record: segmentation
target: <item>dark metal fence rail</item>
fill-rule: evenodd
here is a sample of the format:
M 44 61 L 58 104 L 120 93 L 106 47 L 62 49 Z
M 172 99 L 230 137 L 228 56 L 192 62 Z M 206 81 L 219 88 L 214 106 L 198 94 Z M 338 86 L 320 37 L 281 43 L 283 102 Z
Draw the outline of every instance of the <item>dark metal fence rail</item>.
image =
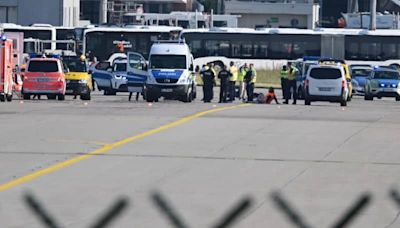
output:
M 367 208 L 372 203 L 372 195 L 369 193 L 362 193 L 349 207 L 329 228 L 342 228 L 349 227 L 356 218 L 360 216 L 361 212 Z M 247 195 L 241 199 L 228 210 L 211 228 L 226 228 L 233 227 L 253 205 L 253 199 Z M 169 222 L 172 228 L 188 228 L 190 227 L 186 221 L 184 221 L 172 204 L 159 192 L 153 192 L 151 195 L 151 200 L 161 213 Z M 311 228 L 314 227 L 307 223 L 305 217 L 289 203 L 289 201 L 279 192 L 273 192 L 271 195 L 273 202 L 279 211 L 292 223 L 294 227 L 303 228 Z M 24 202 L 35 217 L 43 224 L 44 228 L 59 228 L 63 227 L 45 207 L 31 192 L 24 195 Z M 130 204 L 129 198 L 124 197 L 119 198 L 108 208 L 88 227 L 91 228 L 100 228 L 111 227 L 112 223 L 126 211 Z M 400 193 L 394 189 L 389 192 L 389 197 L 400 210 Z

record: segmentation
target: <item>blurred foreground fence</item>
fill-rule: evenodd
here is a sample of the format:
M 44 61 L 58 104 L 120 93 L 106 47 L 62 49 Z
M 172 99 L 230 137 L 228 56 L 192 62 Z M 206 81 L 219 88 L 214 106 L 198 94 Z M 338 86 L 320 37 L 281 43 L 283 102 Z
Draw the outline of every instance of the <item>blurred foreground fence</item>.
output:
M 304 216 L 297 210 L 290 203 L 280 192 L 273 192 L 270 196 L 276 207 L 293 226 L 295 228 L 306 228 L 321 227 L 317 224 L 314 225 L 308 224 Z M 350 227 L 351 224 L 361 213 L 365 209 L 372 203 L 372 195 L 369 193 L 363 193 L 350 204 L 347 210 L 343 212 L 341 216 L 332 222 L 332 225 L 326 228 L 339 228 Z M 155 192 L 151 195 L 151 199 L 155 206 L 170 224 L 171 228 L 188 228 L 192 226 L 184 220 L 170 202 L 159 192 Z M 64 227 L 55 217 L 36 196 L 31 193 L 27 193 L 24 197 L 24 202 L 33 214 L 42 223 L 44 228 L 60 228 Z M 103 213 L 90 224 L 87 226 L 90 228 L 97 228 L 112 227 L 112 223 L 120 217 L 130 206 L 130 199 L 123 197 L 116 200 L 110 207 L 105 209 Z M 248 196 L 242 198 L 235 204 L 222 216 L 217 221 L 211 228 L 224 228 L 233 227 L 235 223 L 241 219 L 246 212 L 252 208 L 254 200 Z M 389 197 L 400 210 L 400 193 L 394 189 L 390 191 Z

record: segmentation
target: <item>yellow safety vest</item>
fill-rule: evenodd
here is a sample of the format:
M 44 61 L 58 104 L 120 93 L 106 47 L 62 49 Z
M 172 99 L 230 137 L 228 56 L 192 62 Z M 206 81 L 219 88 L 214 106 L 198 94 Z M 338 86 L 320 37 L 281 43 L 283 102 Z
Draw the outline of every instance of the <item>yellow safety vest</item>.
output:
M 245 74 L 246 76 L 247 70 L 244 68 L 242 68 L 239 73 L 238 81 L 239 80 L 241 82 L 245 81 L 244 80 Z
M 253 78 L 251 82 L 252 83 L 256 83 L 257 75 L 257 73 L 255 69 L 252 69 L 253 74 Z
M 230 69 L 231 70 L 229 70 L 232 75 L 230 79 L 231 82 L 236 82 L 238 79 L 238 70 L 236 66 L 231 66 Z
M 296 69 L 298 68 L 292 67 L 292 71 L 290 74 L 290 68 L 288 71 L 288 80 L 295 80 L 296 78 L 296 74 L 298 70 Z
M 287 79 L 288 77 L 288 70 L 281 70 L 280 74 L 281 76 L 281 78 Z

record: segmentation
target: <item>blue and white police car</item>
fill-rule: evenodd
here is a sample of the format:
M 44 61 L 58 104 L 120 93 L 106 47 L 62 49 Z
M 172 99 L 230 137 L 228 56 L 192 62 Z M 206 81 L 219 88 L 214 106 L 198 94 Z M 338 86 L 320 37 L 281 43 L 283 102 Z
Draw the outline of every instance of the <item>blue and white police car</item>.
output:
M 380 98 L 385 97 L 395 97 L 396 101 L 400 101 L 400 76 L 399 71 L 387 68 L 381 67 L 375 67 L 370 74 L 366 79 L 365 90 L 365 94 L 364 96 L 365 100 L 373 100 L 374 97 Z

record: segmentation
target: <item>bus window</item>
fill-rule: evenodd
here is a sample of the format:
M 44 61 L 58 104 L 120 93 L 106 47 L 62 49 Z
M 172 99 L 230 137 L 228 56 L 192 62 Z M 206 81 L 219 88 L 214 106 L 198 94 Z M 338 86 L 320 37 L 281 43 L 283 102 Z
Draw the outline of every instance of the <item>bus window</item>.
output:
M 254 43 L 254 57 L 257 58 L 267 58 L 268 54 L 268 43 L 266 42 L 259 41 Z
M 241 42 L 239 41 L 233 41 L 231 44 L 231 50 L 232 48 L 231 54 L 232 52 L 231 56 L 234 57 L 238 57 L 238 58 L 242 57 L 241 54 Z
M 203 48 L 201 42 L 201 40 L 193 40 L 188 44 L 192 53 L 194 57 L 198 57 L 203 56 Z
M 207 56 L 229 56 L 229 50 L 230 48 L 229 41 L 215 40 L 209 40 L 205 41 L 205 47 L 207 51 Z
M 243 41 L 242 44 L 242 56 L 245 57 L 252 57 L 253 49 L 253 47 L 251 41 Z

